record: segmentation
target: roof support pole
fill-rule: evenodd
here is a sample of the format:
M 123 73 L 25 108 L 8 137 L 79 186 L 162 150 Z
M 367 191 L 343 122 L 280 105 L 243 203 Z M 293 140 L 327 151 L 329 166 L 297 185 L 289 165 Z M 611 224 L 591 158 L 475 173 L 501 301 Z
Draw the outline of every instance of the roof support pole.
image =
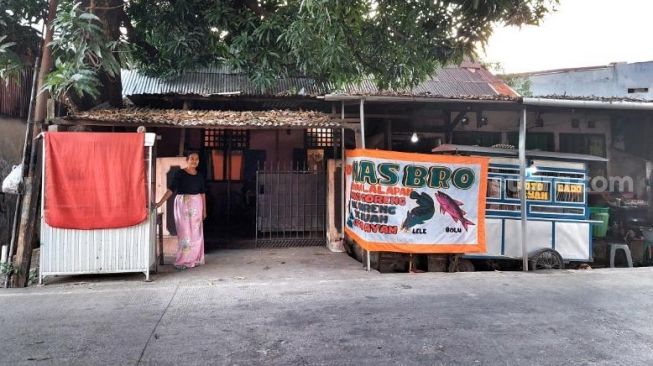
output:
M 518 145 L 519 151 L 520 179 L 520 187 L 519 191 L 521 214 L 521 237 L 520 235 L 522 253 L 523 267 L 523 271 L 528 271 L 527 235 L 527 223 L 526 190 L 526 151 L 527 108 L 522 108 L 522 117 L 520 120 L 519 137 L 519 141 Z
M 361 142 L 361 146 L 364 150 L 366 148 L 365 141 L 365 119 L 364 104 L 365 100 L 361 98 L 360 101 L 360 128 Z M 370 252 L 368 249 L 366 252 L 366 268 L 369 273 L 370 270 Z
M 341 127 L 341 138 L 340 142 L 341 146 L 341 175 L 340 179 L 341 189 L 341 198 L 340 202 L 341 206 L 341 230 L 342 244 L 345 245 L 345 213 L 346 203 L 345 180 L 345 169 L 346 165 L 345 148 L 345 129 Z M 345 114 L 345 110 L 344 101 L 341 101 L 341 119 L 344 119 Z
M 360 116 L 359 114 L 360 122 L 360 140 L 361 148 L 365 149 L 366 148 L 365 141 L 365 118 L 364 105 L 365 101 L 364 99 L 360 99 Z

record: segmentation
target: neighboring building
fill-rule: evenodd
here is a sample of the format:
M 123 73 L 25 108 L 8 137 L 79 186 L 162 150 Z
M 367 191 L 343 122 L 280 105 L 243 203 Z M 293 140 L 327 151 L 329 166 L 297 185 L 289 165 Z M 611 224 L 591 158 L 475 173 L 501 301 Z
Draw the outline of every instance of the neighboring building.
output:
M 569 107 L 556 109 L 564 113 L 560 127 L 565 136 L 560 135 L 558 148 L 562 151 L 595 154 L 601 155 L 610 159 L 607 170 L 597 175 L 607 176 L 632 177 L 636 183 L 632 193 L 639 198 L 645 198 L 645 192 L 650 188 L 645 184 L 653 157 L 653 148 L 649 142 L 653 136 L 650 126 L 653 121 L 653 113 L 643 109 L 627 111 L 620 108 L 618 104 L 623 102 L 647 104 L 653 102 L 653 61 L 632 63 L 618 62 L 603 66 L 582 67 L 530 72 L 513 75 L 527 80 L 531 95 L 542 100 L 553 99 L 570 102 Z M 578 108 L 570 107 L 574 101 L 598 102 L 611 107 L 606 109 Z M 538 115 L 546 122 L 546 115 Z
M 632 63 L 616 62 L 608 65 L 550 70 L 524 73 L 516 75 L 530 80 L 530 90 L 533 96 L 564 96 L 614 98 L 627 98 L 647 100 L 653 100 L 653 61 Z
M 0 183 L 14 166 L 20 163 L 25 133 L 25 122 L 27 118 L 32 80 L 32 72 L 31 68 L 26 68 L 16 77 L 10 80 L 0 80 Z M 0 193 L 0 246 L 8 244 L 11 237 L 11 231 L 15 210 L 16 197 L 12 195 L 7 195 Z

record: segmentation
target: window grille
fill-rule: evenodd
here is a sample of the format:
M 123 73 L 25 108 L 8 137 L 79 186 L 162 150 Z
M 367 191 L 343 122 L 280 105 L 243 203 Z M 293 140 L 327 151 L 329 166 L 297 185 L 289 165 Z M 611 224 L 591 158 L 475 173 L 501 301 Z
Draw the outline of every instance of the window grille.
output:
M 229 146 L 232 150 L 241 150 L 248 149 L 249 145 L 249 130 L 236 130 L 214 129 L 206 129 L 204 132 L 204 147 L 211 149 L 225 149 Z
M 208 179 L 219 181 L 225 180 L 238 181 L 243 179 L 243 164 L 244 158 L 243 151 L 249 149 L 249 130 L 218 129 L 204 129 L 204 146 L 208 151 L 209 164 Z
M 340 146 L 340 134 L 334 134 L 334 131 L 332 129 L 320 128 L 313 128 L 305 130 L 305 144 L 307 149 L 327 148 L 329 147 Z

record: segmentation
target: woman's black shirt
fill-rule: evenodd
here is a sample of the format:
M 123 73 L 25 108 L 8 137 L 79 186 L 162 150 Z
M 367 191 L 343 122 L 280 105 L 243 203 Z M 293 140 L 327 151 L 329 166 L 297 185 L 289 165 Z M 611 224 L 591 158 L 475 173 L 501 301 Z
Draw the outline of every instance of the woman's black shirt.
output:
M 175 171 L 173 178 L 168 187 L 172 191 L 177 194 L 190 194 L 188 195 L 204 193 L 206 192 L 205 180 L 201 173 L 197 172 L 194 176 L 188 173 L 183 169 Z

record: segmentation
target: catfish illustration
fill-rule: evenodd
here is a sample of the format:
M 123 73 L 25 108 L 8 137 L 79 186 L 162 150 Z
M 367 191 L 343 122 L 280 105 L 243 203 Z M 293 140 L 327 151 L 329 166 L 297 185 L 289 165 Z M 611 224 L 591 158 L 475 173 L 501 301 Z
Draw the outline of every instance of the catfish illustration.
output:
M 419 225 L 432 218 L 435 212 L 434 200 L 426 193 L 419 193 L 412 191 L 409 197 L 415 200 L 418 206 L 412 209 L 407 213 L 406 217 L 401 226 L 401 230 L 406 231 L 414 226 Z
M 459 221 L 467 232 L 469 225 L 476 225 L 472 222 L 463 216 L 467 213 L 459 206 L 463 206 L 463 202 L 454 199 L 450 196 L 442 192 L 438 191 L 435 194 L 436 199 L 440 205 L 440 213 L 445 214 L 449 214 L 455 222 Z

